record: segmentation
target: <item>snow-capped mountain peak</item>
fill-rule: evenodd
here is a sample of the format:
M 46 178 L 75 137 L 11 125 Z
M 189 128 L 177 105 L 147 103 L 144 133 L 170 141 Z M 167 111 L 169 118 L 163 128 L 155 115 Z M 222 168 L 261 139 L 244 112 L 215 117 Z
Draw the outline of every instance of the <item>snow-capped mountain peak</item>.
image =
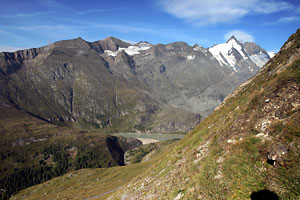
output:
M 245 62 L 249 62 L 253 63 L 259 67 L 261 68 L 270 58 L 267 52 L 256 44 L 254 43 L 249 42 L 243 43 L 239 41 L 233 36 L 225 43 L 215 45 L 209 48 L 209 50 L 216 59 L 217 59 L 221 66 L 227 66 L 231 68 L 232 70 L 237 71 L 237 66 L 240 62 L 238 61 Z
M 225 43 L 224 43 L 212 46 L 214 47 L 209 48 L 209 50 L 212 54 L 219 62 L 221 66 L 228 66 L 228 65 L 235 71 L 236 71 L 236 67 L 235 67 L 237 60 L 242 59 L 248 59 L 248 57 L 243 48 L 241 43 L 233 36 Z
M 238 43 L 240 43 L 240 41 L 236 39 L 236 37 L 235 36 L 231 36 L 227 41 L 226 43 L 231 42 L 229 41 L 234 41 Z

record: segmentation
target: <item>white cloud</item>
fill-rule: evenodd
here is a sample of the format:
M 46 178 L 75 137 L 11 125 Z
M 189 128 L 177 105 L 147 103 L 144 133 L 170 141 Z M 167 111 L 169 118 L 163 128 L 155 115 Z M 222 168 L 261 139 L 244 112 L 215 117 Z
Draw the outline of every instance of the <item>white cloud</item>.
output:
M 253 11 L 254 13 L 263 14 L 267 14 L 274 13 L 286 10 L 290 10 L 290 9 L 294 8 L 290 3 L 282 1 L 264 0 L 259 1 L 255 0 L 256 1 L 252 2 L 256 4 L 253 7 Z
M 18 47 L 6 46 L 0 46 L 0 52 L 14 52 L 15 51 L 25 49 L 23 48 Z
M 254 42 L 254 37 L 248 33 L 240 30 L 234 30 L 232 31 L 231 31 L 225 34 L 224 38 L 226 39 L 224 40 L 228 40 L 231 36 L 235 36 L 239 41 L 244 42 Z
M 300 17 L 299 15 L 297 16 L 298 15 L 294 15 L 292 16 L 288 16 L 282 17 L 276 20 L 275 21 L 262 23 L 261 25 L 266 25 L 264 26 L 273 25 L 284 24 L 289 23 L 296 22 L 300 21 Z
M 281 23 L 286 23 L 291 22 L 300 21 L 300 17 L 298 16 L 291 16 L 287 17 L 283 17 L 281 18 L 276 22 Z
M 159 0 L 160 3 L 165 11 L 173 15 L 178 18 L 183 19 L 189 22 L 199 26 L 212 25 L 222 23 L 233 23 L 239 21 L 243 17 L 247 15 L 268 14 L 291 9 L 294 7 L 291 4 L 283 1 L 267 0 L 206 0 Z

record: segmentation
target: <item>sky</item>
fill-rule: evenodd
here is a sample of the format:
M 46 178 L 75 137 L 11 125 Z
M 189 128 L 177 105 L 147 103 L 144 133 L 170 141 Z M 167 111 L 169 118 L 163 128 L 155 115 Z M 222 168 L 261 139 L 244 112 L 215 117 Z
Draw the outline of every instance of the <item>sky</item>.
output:
M 110 35 L 131 43 L 142 41 L 147 41 L 153 44 L 161 43 L 165 44 L 178 41 L 183 41 L 191 45 L 197 44 L 206 48 L 216 44 L 223 43 L 233 35 L 243 42 L 255 42 L 268 51 L 278 51 L 291 34 L 300 28 L 300 0 L 83 0 L 0 0 L 0 51 L 14 51 L 19 49 L 32 48 L 48 45 L 56 41 L 80 37 L 87 41 L 102 40 Z

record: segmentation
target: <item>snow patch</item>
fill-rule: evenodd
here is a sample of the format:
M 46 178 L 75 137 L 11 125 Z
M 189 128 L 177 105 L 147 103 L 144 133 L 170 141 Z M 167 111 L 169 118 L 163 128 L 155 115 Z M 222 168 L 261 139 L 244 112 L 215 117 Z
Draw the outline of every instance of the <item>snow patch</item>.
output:
M 193 50 L 196 51 L 202 51 L 202 48 L 204 48 L 198 45 L 196 46 L 195 46 Z
M 187 60 L 191 60 L 195 59 L 195 55 L 188 55 L 187 58 Z
M 106 50 L 103 52 L 110 56 L 113 56 L 114 57 L 118 54 L 119 50 L 114 52 L 109 50 Z
M 192 49 L 195 51 L 201 52 L 206 56 L 208 56 L 207 51 L 208 53 L 208 49 L 202 47 L 198 45 L 197 45 Z
M 128 48 L 119 48 L 118 51 L 114 51 L 114 52 L 109 50 L 105 50 L 104 53 L 108 54 L 107 55 L 115 57 L 117 54 L 123 50 L 129 55 L 131 56 L 133 55 L 140 54 L 142 50 L 143 51 L 150 49 L 153 46 L 150 44 L 145 42 L 142 42 L 138 43 L 138 45 L 129 46 Z
M 254 71 L 249 65 L 248 67 L 251 72 L 253 72 Z
M 276 55 L 276 52 L 267 52 L 271 59 L 272 58 Z
M 259 54 L 251 55 L 250 58 L 259 68 L 263 67 L 265 63 L 267 63 L 269 59 L 268 55 L 265 54 L 261 51 L 260 50 Z

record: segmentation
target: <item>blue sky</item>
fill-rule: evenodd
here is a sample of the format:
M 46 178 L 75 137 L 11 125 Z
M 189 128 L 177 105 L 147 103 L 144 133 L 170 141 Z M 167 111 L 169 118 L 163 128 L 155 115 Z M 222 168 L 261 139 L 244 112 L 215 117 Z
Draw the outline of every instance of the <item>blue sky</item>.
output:
M 288 37 L 300 27 L 300 0 L 108 0 L 14 0 L 0 0 L 0 51 L 12 51 L 18 49 L 40 47 L 59 40 L 69 39 L 80 37 L 88 41 L 100 40 L 112 35 L 123 40 L 132 42 L 147 41 L 153 44 L 183 41 L 191 45 L 198 44 L 205 47 L 209 47 L 215 44 L 224 42 L 232 35 L 243 41 L 251 41 L 257 43 L 268 51 L 278 51 Z

